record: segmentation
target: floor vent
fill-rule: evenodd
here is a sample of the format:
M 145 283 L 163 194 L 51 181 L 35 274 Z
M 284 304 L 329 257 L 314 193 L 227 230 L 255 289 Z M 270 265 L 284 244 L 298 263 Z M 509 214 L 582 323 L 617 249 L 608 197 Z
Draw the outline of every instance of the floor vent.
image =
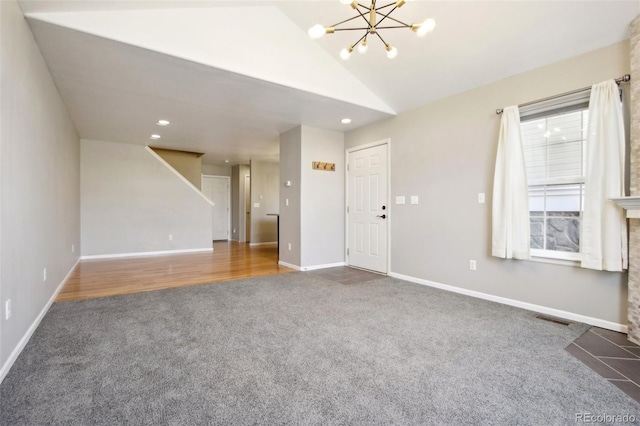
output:
M 561 319 L 544 315 L 539 314 L 534 316 L 535 318 L 554 323 L 566 326 L 568 326 L 572 324 L 571 322 Z

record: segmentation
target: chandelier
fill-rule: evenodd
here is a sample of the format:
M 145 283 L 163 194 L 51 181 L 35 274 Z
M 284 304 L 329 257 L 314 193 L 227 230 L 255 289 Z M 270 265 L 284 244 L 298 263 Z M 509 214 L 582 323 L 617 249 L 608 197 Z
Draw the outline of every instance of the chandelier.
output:
M 353 51 L 356 46 L 359 53 L 365 54 L 368 48 L 368 38 L 373 37 L 378 37 L 383 44 L 390 60 L 394 58 L 398 55 L 398 50 L 384 40 L 380 34 L 381 30 L 404 28 L 408 28 L 414 32 L 420 37 L 423 37 L 435 29 L 436 23 L 434 19 L 430 18 L 419 24 L 408 24 L 401 21 L 390 16 L 395 10 L 403 6 L 408 0 L 400 0 L 381 6 L 377 7 L 375 0 L 371 1 L 369 6 L 362 5 L 356 0 L 340 0 L 342 4 L 349 5 L 357 13 L 354 17 L 337 23 L 331 26 L 326 27 L 320 24 L 312 26 L 308 31 L 309 36 L 313 39 L 317 39 L 322 37 L 326 34 L 332 34 L 339 31 L 364 31 L 364 34 L 356 42 L 341 50 L 340 55 L 341 59 L 345 60 L 349 59 Z M 361 18 L 366 24 L 366 26 L 345 28 L 336 28 L 339 26 Z M 384 26 L 380 25 L 385 22 Z

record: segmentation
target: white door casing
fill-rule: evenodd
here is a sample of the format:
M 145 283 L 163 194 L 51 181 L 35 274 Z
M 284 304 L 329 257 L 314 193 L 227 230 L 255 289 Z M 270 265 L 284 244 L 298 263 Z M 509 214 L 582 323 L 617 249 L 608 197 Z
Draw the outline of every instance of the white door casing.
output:
M 230 216 L 230 178 L 226 176 L 218 176 L 202 175 L 202 191 L 214 204 L 212 209 L 213 213 L 212 234 L 212 240 L 229 240 Z
M 388 247 L 389 217 L 388 180 L 388 141 L 355 148 L 347 151 L 347 232 L 347 265 L 382 273 L 388 273 Z
M 244 216 L 244 233 L 245 231 L 244 240 L 246 242 L 250 242 L 251 238 L 251 179 L 250 175 L 245 175 L 245 182 L 244 189 L 245 193 L 243 194 L 244 200 L 244 210 L 247 212 Z

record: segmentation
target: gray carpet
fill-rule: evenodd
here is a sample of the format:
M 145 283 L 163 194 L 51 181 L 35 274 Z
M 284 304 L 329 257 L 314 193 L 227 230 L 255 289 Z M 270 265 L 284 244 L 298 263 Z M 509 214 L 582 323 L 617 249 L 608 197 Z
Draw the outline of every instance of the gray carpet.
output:
M 0 387 L 0 425 L 105 425 L 296 424 L 529 424 L 534 425 L 575 424 L 575 413 L 640 415 L 640 405 L 563 350 L 588 327 L 579 323 L 568 327 L 534 319 L 530 312 L 384 277 L 364 283 L 346 285 L 326 280 L 313 273 L 293 273 L 275 276 L 93 300 L 55 303 Z

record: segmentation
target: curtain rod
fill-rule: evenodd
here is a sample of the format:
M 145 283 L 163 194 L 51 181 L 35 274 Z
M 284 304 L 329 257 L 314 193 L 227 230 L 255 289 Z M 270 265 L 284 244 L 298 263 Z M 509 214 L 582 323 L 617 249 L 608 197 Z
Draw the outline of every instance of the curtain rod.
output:
M 561 97 L 579 93 L 591 89 L 590 87 L 583 88 L 564 93 L 552 96 L 534 101 L 528 102 L 517 106 L 522 107 L 528 106 L 533 104 L 550 100 Z M 622 83 L 628 82 L 631 80 L 631 76 L 628 74 L 626 74 L 621 77 L 614 80 L 618 85 Z M 499 115 L 503 113 L 503 108 L 498 108 L 495 113 Z

